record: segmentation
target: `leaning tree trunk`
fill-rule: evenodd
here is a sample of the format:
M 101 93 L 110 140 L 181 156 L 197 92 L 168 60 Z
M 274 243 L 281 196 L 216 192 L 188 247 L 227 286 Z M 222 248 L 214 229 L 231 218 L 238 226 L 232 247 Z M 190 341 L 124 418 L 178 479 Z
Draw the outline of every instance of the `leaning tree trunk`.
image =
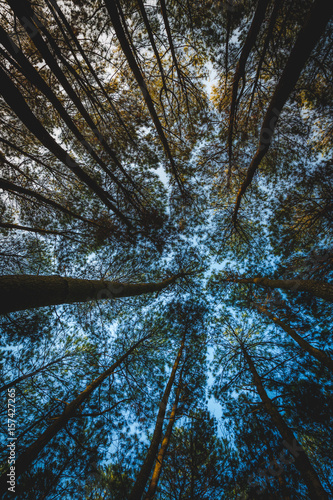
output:
M 289 279 L 271 279 L 264 277 L 256 277 L 254 278 L 228 278 L 220 280 L 223 282 L 229 282 L 249 284 L 253 283 L 257 285 L 269 288 L 276 288 L 298 292 L 307 292 L 317 297 L 322 298 L 333 303 L 333 284 L 328 283 L 315 280 Z
M 261 27 L 264 20 L 269 0 L 259 0 L 257 6 L 253 19 L 241 52 L 235 71 L 233 78 L 230 111 L 229 115 L 228 138 L 229 170 L 231 169 L 232 155 L 232 146 L 233 130 L 236 112 L 237 94 L 239 82 L 244 75 L 246 63 L 249 55 L 255 43 Z
M 150 337 L 150 335 L 141 339 L 137 342 L 124 354 L 107 370 L 96 379 L 70 403 L 66 407 L 61 416 L 57 417 L 53 423 L 43 432 L 41 436 L 20 455 L 16 461 L 15 466 L 15 471 L 16 479 L 29 468 L 36 459 L 40 453 L 45 447 L 67 423 L 75 414 L 76 410 L 86 401 L 95 389 L 99 387 L 106 378 L 111 375 L 118 366 L 145 340 Z M 8 483 L 7 469 L 0 478 L 0 494 L 4 495 L 7 490 Z
M 264 314 L 272 320 L 276 324 L 279 326 L 298 343 L 301 348 L 307 352 L 330 370 L 333 371 L 333 360 L 323 351 L 314 347 L 305 340 L 294 330 L 288 325 L 279 319 L 273 314 L 265 308 L 258 304 L 254 304 L 258 311 Z
M 2 314 L 32 308 L 94 300 L 118 298 L 133 296 L 159 291 L 173 283 L 183 274 L 179 274 L 156 283 L 121 283 L 113 281 L 79 279 L 57 276 L 13 275 L 0 276 L 0 314 Z
M 141 90 L 144 99 L 157 132 L 161 141 L 166 154 L 169 160 L 172 172 L 179 187 L 181 192 L 184 192 L 183 183 L 180 177 L 166 136 L 159 118 L 156 111 L 153 100 L 150 94 L 143 75 L 137 63 L 131 48 L 129 44 L 120 19 L 119 11 L 121 8 L 116 2 L 109 0 L 105 0 L 105 4 L 109 14 L 114 29 L 122 50 L 125 56 L 131 70 Z
M 245 178 L 237 194 L 232 220 L 236 223 L 241 200 L 246 190 L 251 184 L 253 177 L 264 157 L 268 151 L 271 143 L 271 139 L 275 129 L 279 116 L 301 73 L 311 53 L 317 44 L 325 30 L 333 11 L 333 3 L 326 0 L 316 0 L 313 5 L 308 15 L 305 23 L 298 36 L 273 95 L 267 110 L 262 124 L 258 148 L 252 159 L 251 163 L 247 170 Z
M 160 403 L 154 431 L 150 446 L 145 459 L 132 490 L 129 496 L 128 500 L 139 500 L 141 499 L 152 469 L 156 456 L 157 456 L 159 444 L 161 439 L 166 408 L 172 387 L 175 379 L 176 373 L 184 347 L 185 341 L 185 333 L 184 335 L 167 384 L 161 401 Z
M 182 375 L 181 373 L 177 389 L 174 403 L 170 414 L 169 421 L 160 449 L 158 453 L 153 473 L 147 494 L 145 500 L 152 500 L 155 495 L 157 486 L 161 472 L 164 458 L 169 444 L 172 433 L 174 423 L 180 395 L 182 390 Z
M 310 500 L 328 500 L 328 494 L 324 489 L 317 474 L 310 461 L 306 453 L 297 440 L 293 432 L 288 426 L 272 401 L 268 396 L 261 379 L 256 369 L 252 359 L 244 347 L 241 346 L 242 351 L 246 360 L 253 377 L 254 384 L 263 403 L 272 420 L 289 449 L 295 450 L 295 444 L 298 451 L 294 451 L 295 460 L 294 464 L 300 473 L 302 478 L 308 489 Z

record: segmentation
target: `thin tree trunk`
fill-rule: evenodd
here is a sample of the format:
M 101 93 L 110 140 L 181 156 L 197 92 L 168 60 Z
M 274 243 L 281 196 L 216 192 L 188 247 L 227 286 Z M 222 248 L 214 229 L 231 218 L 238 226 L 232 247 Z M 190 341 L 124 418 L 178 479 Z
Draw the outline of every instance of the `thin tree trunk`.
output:
M 74 415 L 76 411 L 89 397 L 96 388 L 100 386 L 105 379 L 112 374 L 119 365 L 145 340 L 150 337 L 148 336 L 138 341 L 107 370 L 96 379 L 70 403 L 66 407 L 62 415 L 56 418 L 54 422 L 43 432 L 41 436 L 20 455 L 16 461 L 15 466 L 15 474 L 17 478 L 29 468 L 36 459 L 40 453 L 51 440 L 67 423 Z M 8 484 L 7 483 L 7 469 L 0 478 L 0 493 L 3 494 L 7 491 Z
M 156 112 L 154 104 L 147 87 L 146 83 L 139 67 L 132 52 L 131 48 L 127 40 L 122 26 L 117 7 L 114 1 L 109 0 L 105 0 L 105 4 L 107 8 L 117 37 L 130 68 L 140 88 L 148 109 L 165 151 L 171 165 L 171 167 L 177 183 L 182 193 L 184 190 L 183 185 L 178 173 L 167 139 L 164 133 L 163 128 Z
M 41 30 L 48 39 L 48 40 L 61 59 L 62 55 L 51 36 L 32 8 L 32 5 L 24 0 L 9 0 L 7 1 L 25 29 L 32 42 L 43 57 L 51 70 L 57 78 L 74 104 L 89 126 L 97 139 L 102 145 L 119 169 L 123 169 L 116 156 L 114 151 L 110 148 L 102 135 L 97 128 L 95 124 L 68 80 L 50 51 L 47 45 L 41 36 L 37 28 Z
M 123 120 L 121 116 L 118 112 L 108 93 L 105 89 L 103 85 L 91 64 L 78 39 L 77 38 L 70 25 L 57 3 L 56 0 L 47 0 L 47 3 L 52 5 L 53 9 L 53 14 L 59 26 L 61 26 L 57 19 L 55 12 L 56 12 L 66 28 L 83 59 L 86 63 L 91 73 L 95 79 L 97 83 L 105 98 L 106 98 L 117 117 L 121 125 L 122 125 L 131 141 L 135 145 L 135 141 Z
M 298 292 L 308 292 L 315 296 L 331 302 L 333 301 L 333 284 L 328 283 L 315 280 L 289 279 L 271 279 L 264 277 L 256 277 L 254 278 L 239 278 L 223 279 L 220 281 L 225 281 L 237 283 L 252 284 L 250 283 L 269 288 L 276 288 Z
M 52 137 L 33 113 L 27 104 L 22 95 L 2 68 L 0 66 L 0 78 L 2 79 L 1 94 L 9 106 L 23 123 L 47 149 L 78 177 L 81 181 L 93 191 L 105 205 L 117 215 L 127 227 L 132 228 L 132 224 L 125 215 L 120 212 L 114 204 L 110 200 L 109 194 L 101 187 L 97 184 L 95 180 L 88 175 L 76 162 Z
M 20 49 L 2 27 L 0 27 L 0 40 L 3 45 L 15 59 L 19 65 L 19 70 L 37 89 L 41 91 L 52 104 L 69 129 L 81 144 L 100 166 L 104 172 L 108 174 L 115 184 L 122 190 L 128 201 L 137 208 L 137 207 L 128 191 L 114 174 L 109 169 L 103 160 L 96 153 L 76 126 L 67 112 L 52 90 L 31 64 Z
M 0 314 L 4 314 L 25 309 L 87 301 L 135 296 L 162 290 L 174 282 L 183 274 L 178 274 L 161 282 L 153 283 L 121 283 L 113 281 L 78 279 L 58 276 L 10 275 L 0 276 Z
M 152 500 L 155 495 L 157 486 L 162 469 L 163 462 L 171 437 L 177 409 L 180 395 L 182 390 L 182 375 L 181 373 L 177 389 L 174 403 L 170 414 L 169 421 L 160 449 L 158 453 L 152 477 L 147 494 L 145 500 Z
M 276 324 L 280 327 L 297 342 L 300 347 L 307 352 L 330 370 L 333 371 L 333 360 L 323 351 L 314 347 L 305 340 L 294 330 L 288 325 L 279 319 L 273 314 L 265 308 L 258 304 L 254 304 L 258 311 L 264 314 L 272 320 Z
M 147 15 L 144 5 L 142 0 L 137 0 L 141 14 L 143 18 L 150 42 L 154 52 L 158 65 L 161 76 L 164 89 L 167 91 L 167 87 L 166 82 L 164 70 L 158 50 L 156 46 L 153 34 Z
M 176 55 L 172 38 L 171 31 L 168 19 L 167 11 L 165 2 L 164 0 L 160 0 L 161 11 L 165 28 L 167 35 L 170 48 L 173 62 L 174 66 L 175 66 L 179 81 L 180 86 L 182 87 L 182 76 L 179 67 Z
M 264 62 L 267 50 L 268 50 L 270 39 L 271 41 L 272 34 L 275 27 L 278 14 L 284 0 L 276 0 L 273 9 L 268 27 L 263 48 L 260 57 L 260 59 L 257 66 L 256 73 L 253 85 L 253 88 L 249 105 L 247 113 L 248 113 L 246 124 L 248 124 L 248 120 L 252 105 L 254 97 L 262 66 Z
M 312 465 L 306 453 L 297 440 L 294 434 L 282 417 L 272 401 L 268 396 L 266 391 L 263 386 L 261 379 L 250 356 L 245 348 L 241 344 L 241 348 L 250 370 L 253 377 L 254 384 L 263 403 L 273 422 L 280 433 L 283 439 L 288 445 L 289 449 L 293 450 L 293 455 L 295 456 L 295 460 L 294 464 L 300 473 L 302 478 L 308 489 L 310 500 L 328 500 L 328 494 L 324 489 L 317 474 Z M 296 446 L 298 450 L 294 450 Z
M 91 224 L 97 227 L 101 227 L 99 225 L 64 207 L 58 203 L 52 200 L 47 198 L 39 193 L 27 188 L 17 185 L 6 179 L 0 178 L 0 188 L 6 191 L 13 193 L 18 193 L 27 195 L 35 199 L 60 211 L 74 219 L 78 219 L 88 224 Z
M 40 228 L 31 227 L 15 224 L 3 222 L 0 221 L 0 228 L 9 229 L 19 230 L 28 232 L 32 232 L 37 234 L 46 235 L 58 235 L 75 241 L 80 242 L 80 240 L 79 240 L 67 233 L 70 233 L 70 231 L 61 231 L 51 230 Z M 78 237 L 80 235 L 76 233 Z
M 294 87 L 312 51 L 315 47 L 323 34 L 332 15 L 333 9 L 333 3 L 326 0 L 316 0 L 312 7 L 304 25 L 299 34 L 289 57 L 265 115 L 261 128 L 259 144 L 258 148 L 247 171 L 246 176 L 238 192 L 232 218 L 235 225 L 241 200 L 261 162 L 269 149 L 272 136 L 282 109 Z
M 229 169 L 230 172 L 232 158 L 232 143 L 233 129 L 235 118 L 238 86 L 240 80 L 244 75 L 246 63 L 251 50 L 255 43 L 265 16 L 265 13 L 269 3 L 269 0 L 259 0 L 252 22 L 245 41 L 236 67 L 233 79 L 230 111 L 229 115 L 228 138 Z
M 183 350 L 185 342 L 185 332 L 175 361 L 167 384 L 160 404 L 153 435 L 146 457 L 130 494 L 128 500 L 139 500 L 141 499 L 152 469 L 156 456 L 157 456 L 159 444 L 161 439 L 166 409 L 169 397 Z

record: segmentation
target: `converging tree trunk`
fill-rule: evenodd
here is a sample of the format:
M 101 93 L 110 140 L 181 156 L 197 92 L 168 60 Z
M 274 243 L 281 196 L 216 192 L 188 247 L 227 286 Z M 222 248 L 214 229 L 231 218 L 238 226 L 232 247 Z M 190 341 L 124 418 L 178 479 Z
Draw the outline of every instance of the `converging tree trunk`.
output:
M 323 351 L 314 347 L 305 340 L 293 329 L 288 325 L 276 317 L 276 315 L 272 313 L 262 306 L 255 304 L 255 306 L 259 312 L 266 315 L 269 318 L 276 324 L 282 328 L 291 338 L 296 341 L 301 348 L 307 352 L 330 370 L 333 371 L 333 360 Z
M 82 145 L 100 166 L 110 177 L 124 193 L 129 202 L 133 203 L 132 197 L 127 189 L 122 184 L 119 180 L 110 170 L 106 164 L 98 155 L 79 130 L 71 118 L 62 104 L 49 86 L 40 75 L 6 31 L 0 26 L 0 42 L 5 46 L 9 53 L 18 63 L 20 72 L 42 93 L 43 93 L 57 111 L 66 124 L 69 129 Z M 12 59 L 8 58 L 9 62 Z
M 258 148 L 246 173 L 246 176 L 237 194 L 234 211 L 232 218 L 235 225 L 241 201 L 241 200 L 261 162 L 269 149 L 271 141 L 279 116 L 303 69 L 310 55 L 324 32 L 333 12 L 333 3 L 325 0 L 316 0 L 313 5 L 310 11 L 306 21 L 298 36 L 273 95 L 267 110 L 262 124 Z
M 111 21 L 124 54 L 131 70 L 140 88 L 156 130 L 163 145 L 166 154 L 170 162 L 171 168 L 181 192 L 184 190 L 182 181 L 181 180 L 166 136 L 152 100 L 143 75 L 135 59 L 134 55 L 126 37 L 119 14 L 120 4 L 117 8 L 117 3 L 109 0 L 105 0 L 105 4 L 109 13 Z
M 172 433 L 179 401 L 180 396 L 182 389 L 182 374 L 180 374 L 180 377 L 173 406 L 170 414 L 169 421 L 160 449 L 158 453 L 153 473 L 147 494 L 145 500 L 151 500 L 154 498 L 159 479 L 162 469 L 163 461 L 167 451 Z
M 253 360 L 243 345 L 241 345 L 241 348 L 252 375 L 254 384 L 267 412 L 268 412 L 271 417 L 273 422 L 280 433 L 289 450 L 293 450 L 293 454 L 295 458 L 294 464 L 300 473 L 302 478 L 308 489 L 310 500 L 328 500 L 328 494 L 324 489 L 317 474 L 310 461 L 305 451 L 297 440 L 293 432 L 288 426 L 272 401 L 268 396 L 261 379 L 255 367 Z
M 232 153 L 232 148 L 233 130 L 236 112 L 237 94 L 239 82 L 244 75 L 246 63 L 249 55 L 255 43 L 264 19 L 269 0 L 259 0 L 252 22 L 245 41 L 233 76 L 231 101 L 229 117 L 228 136 L 229 171 L 229 176 L 231 171 Z
M 130 220 L 119 210 L 111 199 L 109 194 L 91 177 L 87 174 L 69 154 L 57 143 L 30 109 L 21 93 L 16 87 L 4 70 L 0 66 L 0 76 L 3 83 L 0 90 L 4 99 L 17 116 L 22 122 L 48 150 L 76 175 L 89 189 L 97 195 L 99 199 L 125 223 L 129 229 L 133 227 Z
M 154 283 L 121 283 L 113 281 L 80 279 L 56 276 L 14 275 L 6 275 L 0 277 L 0 314 L 2 314 L 32 308 L 104 299 L 108 299 L 135 296 L 162 290 L 171 284 L 183 274 L 178 274 L 160 282 Z
M 158 449 L 161 438 L 166 409 L 171 390 L 175 379 L 176 373 L 184 347 L 185 341 L 185 332 L 176 358 L 167 384 L 160 404 L 153 435 L 147 454 L 132 490 L 129 496 L 129 500 L 139 500 L 141 499 L 148 480 L 156 457 L 158 453 Z
M 77 409 L 87 400 L 94 390 L 100 386 L 104 380 L 114 372 L 121 364 L 142 342 L 150 337 L 150 335 L 139 340 L 108 369 L 96 379 L 70 403 L 66 406 L 64 411 L 61 416 L 57 417 L 53 423 L 43 432 L 41 436 L 20 455 L 16 461 L 15 466 L 16 479 L 23 473 L 28 470 L 39 454 L 57 433 L 65 426 L 69 419 L 74 416 Z M 7 491 L 8 482 L 7 469 L 0 478 L 0 493 L 3 494 Z

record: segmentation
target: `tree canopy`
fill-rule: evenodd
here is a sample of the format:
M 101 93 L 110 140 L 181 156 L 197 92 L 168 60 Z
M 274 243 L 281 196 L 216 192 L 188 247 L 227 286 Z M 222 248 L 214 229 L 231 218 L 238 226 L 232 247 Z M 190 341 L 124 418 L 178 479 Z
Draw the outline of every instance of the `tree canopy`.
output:
M 87 0 L 0 0 L 0 311 L 1 349 L 0 396 L 2 400 L 0 483 L 1 498 L 113 500 L 304 499 L 333 499 L 332 344 L 333 261 L 332 238 L 333 214 L 333 63 L 333 3 L 322 0 Z

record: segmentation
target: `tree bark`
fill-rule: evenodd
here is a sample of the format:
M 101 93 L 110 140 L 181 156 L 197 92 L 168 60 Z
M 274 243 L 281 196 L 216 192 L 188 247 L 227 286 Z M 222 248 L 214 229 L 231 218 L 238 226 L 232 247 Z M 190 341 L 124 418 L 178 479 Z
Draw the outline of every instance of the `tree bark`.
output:
M 182 340 L 182 341 L 167 384 L 160 404 L 152 440 L 145 459 L 132 490 L 129 496 L 128 500 L 139 500 L 141 499 L 152 469 L 156 456 L 157 456 L 159 444 L 161 439 L 166 408 L 177 370 L 183 350 L 185 342 L 185 333 Z
M 53 423 L 43 432 L 41 436 L 20 455 L 16 461 L 15 466 L 15 471 L 16 479 L 30 467 L 44 448 L 51 440 L 66 424 L 74 415 L 76 411 L 89 397 L 94 390 L 101 385 L 104 380 L 113 373 L 116 368 L 145 340 L 150 337 L 145 337 L 137 342 L 108 369 L 96 379 L 70 403 L 66 407 L 61 416 L 57 417 Z M 0 478 L 0 493 L 5 494 L 8 486 L 7 482 L 8 478 L 6 470 Z
M 297 440 L 291 429 L 288 426 L 272 401 L 268 396 L 260 377 L 256 369 L 252 359 L 245 348 L 241 344 L 241 348 L 252 375 L 254 384 L 263 403 L 273 422 L 280 433 L 284 441 L 293 452 L 295 459 L 294 465 L 300 473 L 302 478 L 308 489 L 310 500 L 328 500 L 328 494 L 324 489 L 317 474 L 312 465 L 306 453 Z
M 272 320 L 276 324 L 280 327 L 297 342 L 300 347 L 307 352 L 325 366 L 331 371 L 333 371 L 333 360 L 323 351 L 314 347 L 305 340 L 294 330 L 288 325 L 279 319 L 273 314 L 265 308 L 258 304 L 254 304 L 258 311 L 264 314 Z
M 0 276 L 0 314 L 5 314 L 11 312 L 27 309 L 54 305 L 65 304 L 95 300 L 117 298 L 135 296 L 162 290 L 166 287 L 175 282 L 175 280 L 183 274 L 179 274 L 156 283 L 121 283 L 113 281 L 78 279 L 58 276 L 10 275 Z
M 282 109 L 294 87 L 313 49 L 314 49 L 322 35 L 332 15 L 333 9 L 333 3 L 326 0 L 316 0 L 311 9 L 304 25 L 299 34 L 292 50 L 267 110 L 262 124 L 258 149 L 255 154 L 247 171 L 246 176 L 238 192 L 232 217 L 234 225 L 236 224 L 238 212 L 243 195 L 251 183 L 253 177 L 270 146 L 272 136 Z
M 271 279 L 264 277 L 256 277 L 254 278 L 238 278 L 224 279 L 221 281 L 227 281 L 237 283 L 254 284 L 269 288 L 276 288 L 298 292 L 306 292 L 330 302 L 333 302 L 333 284 L 328 283 L 315 280 L 289 279 Z
M 181 374 L 177 389 L 174 403 L 170 414 L 169 421 L 160 449 L 158 453 L 152 477 L 147 494 L 145 500 L 152 500 L 155 495 L 157 486 L 161 472 L 164 458 L 169 444 L 172 433 L 174 423 L 180 395 L 182 390 L 182 385 Z

